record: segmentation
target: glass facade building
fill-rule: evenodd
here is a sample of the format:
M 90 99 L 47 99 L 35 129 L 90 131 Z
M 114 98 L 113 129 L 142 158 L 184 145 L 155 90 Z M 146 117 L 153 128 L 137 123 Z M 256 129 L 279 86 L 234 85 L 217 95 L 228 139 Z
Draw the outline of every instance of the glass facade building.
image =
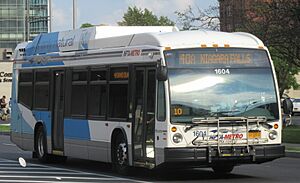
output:
M 40 33 L 48 32 L 48 0 L 0 0 L 0 48 L 9 48 L 14 49 L 18 43 L 30 40 L 33 40 L 34 37 Z

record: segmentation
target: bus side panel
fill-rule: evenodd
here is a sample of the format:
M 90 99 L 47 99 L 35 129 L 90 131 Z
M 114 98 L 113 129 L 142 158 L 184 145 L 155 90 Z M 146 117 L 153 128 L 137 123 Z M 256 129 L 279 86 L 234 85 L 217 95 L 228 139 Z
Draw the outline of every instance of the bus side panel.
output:
M 18 107 L 17 101 L 18 81 L 18 70 L 14 69 L 16 68 L 16 65 L 14 65 L 12 83 L 12 90 L 11 111 L 12 109 L 11 116 L 11 141 L 17 145 L 18 147 L 22 148 L 21 130 L 21 126 L 22 120 L 20 116 L 21 115 L 20 111 Z
M 87 144 L 90 140 L 90 134 L 88 125 L 88 121 L 83 119 L 64 119 L 64 155 L 83 159 L 88 159 L 88 155 Z
M 18 110 L 20 111 L 21 127 L 22 148 L 22 149 L 27 150 L 33 151 L 34 149 L 34 128 L 37 122 L 34 115 L 33 115 L 32 111 L 23 105 L 22 104 L 18 104 Z
M 105 162 L 109 162 L 108 157 L 108 145 L 110 140 L 108 136 L 108 127 L 109 126 L 105 125 L 109 123 L 105 121 L 101 121 L 89 120 L 88 122 L 89 126 L 90 136 L 90 140 L 87 145 L 88 151 L 88 155 L 90 160 L 100 161 Z

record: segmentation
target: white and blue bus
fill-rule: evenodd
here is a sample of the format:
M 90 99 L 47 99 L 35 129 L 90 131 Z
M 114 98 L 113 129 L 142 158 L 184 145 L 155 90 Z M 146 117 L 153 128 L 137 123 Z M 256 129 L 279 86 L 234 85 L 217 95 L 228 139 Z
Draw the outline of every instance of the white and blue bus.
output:
M 151 168 L 160 167 L 212 167 L 216 173 L 228 173 L 237 165 L 245 163 L 263 163 L 284 156 L 284 146 L 281 145 L 282 123 L 280 101 L 274 68 L 268 50 L 259 39 L 249 33 L 227 33 L 202 30 L 196 31 L 179 31 L 173 27 L 100 27 L 44 34 L 39 35 L 32 42 L 19 44 L 15 50 L 13 76 L 11 140 L 24 150 L 32 151 L 34 156 L 43 162 L 59 158 L 71 157 L 112 163 L 118 172 L 126 172 L 130 166 Z

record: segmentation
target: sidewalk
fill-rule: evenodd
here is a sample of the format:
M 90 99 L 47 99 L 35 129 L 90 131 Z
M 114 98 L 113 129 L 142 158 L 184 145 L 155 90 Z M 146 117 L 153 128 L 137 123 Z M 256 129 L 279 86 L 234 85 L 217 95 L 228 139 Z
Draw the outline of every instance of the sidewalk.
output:
M 285 144 L 286 150 L 285 148 L 286 157 L 291 157 L 300 158 L 300 144 L 287 143 L 283 143 L 284 146 Z

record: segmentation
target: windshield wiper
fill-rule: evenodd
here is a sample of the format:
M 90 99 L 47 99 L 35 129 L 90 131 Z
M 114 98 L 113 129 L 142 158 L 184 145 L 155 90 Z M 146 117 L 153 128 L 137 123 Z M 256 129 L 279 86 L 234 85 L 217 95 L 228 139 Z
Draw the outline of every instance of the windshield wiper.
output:
M 228 111 L 223 111 L 211 112 L 211 115 L 216 115 L 217 117 L 221 117 L 218 115 L 222 115 L 226 114 L 228 117 L 230 112 L 232 114 L 233 113 L 240 112 L 242 111 L 236 110 L 226 110 Z

